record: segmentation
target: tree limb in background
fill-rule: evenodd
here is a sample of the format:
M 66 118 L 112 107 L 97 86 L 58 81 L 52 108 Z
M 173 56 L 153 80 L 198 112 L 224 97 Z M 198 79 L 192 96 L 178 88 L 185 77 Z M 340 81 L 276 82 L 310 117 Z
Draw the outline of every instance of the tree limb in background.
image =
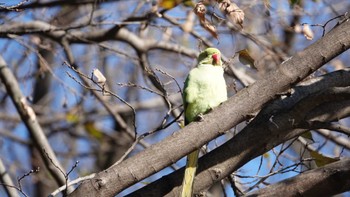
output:
M 23 95 L 19 87 L 17 80 L 8 67 L 4 59 L 0 55 L 0 77 L 2 81 L 6 88 L 7 92 L 10 96 L 22 120 L 26 126 L 28 130 L 35 145 L 40 152 L 42 158 L 47 168 L 52 175 L 58 185 L 62 185 L 66 183 L 66 177 L 59 171 L 64 169 L 61 165 L 57 158 L 48 141 L 40 125 L 39 124 L 34 111 L 27 103 L 26 99 Z
M 61 44 L 66 49 L 69 48 L 69 44 L 76 43 L 99 44 L 100 47 L 106 48 L 106 45 L 99 42 L 115 40 L 121 41 L 127 43 L 135 49 L 140 54 L 144 54 L 148 51 L 154 49 L 161 49 L 165 51 L 169 51 L 182 54 L 186 56 L 194 58 L 198 56 L 198 51 L 190 50 L 180 45 L 169 43 L 152 39 L 144 40 L 139 37 L 125 28 L 121 28 L 119 25 L 109 29 L 105 29 L 88 32 L 78 30 L 67 32 L 71 27 L 62 28 L 51 25 L 42 21 L 34 21 L 26 23 L 19 23 L 4 25 L 0 25 L 0 37 L 9 37 L 13 36 L 12 34 L 18 35 L 29 34 L 41 34 Z M 233 67 L 230 67 L 230 72 L 245 85 L 249 85 L 252 80 L 247 74 Z M 262 45 L 264 45 L 251 35 L 247 33 L 241 33 Z M 70 50 L 64 50 L 67 54 L 68 59 L 73 59 Z M 166 20 L 173 23 L 170 17 L 165 17 Z M 193 33 L 195 37 L 202 39 L 197 33 Z M 223 61 L 228 61 L 228 58 L 223 56 Z M 205 42 L 205 44 L 210 44 L 210 42 Z
M 10 176 L 9 175 L 8 171 L 7 171 L 5 166 L 1 158 L 0 159 L 0 185 L 4 185 L 3 186 L 6 192 L 9 197 L 17 197 L 18 195 L 18 193 L 15 188 L 10 187 L 15 185 L 14 184 Z

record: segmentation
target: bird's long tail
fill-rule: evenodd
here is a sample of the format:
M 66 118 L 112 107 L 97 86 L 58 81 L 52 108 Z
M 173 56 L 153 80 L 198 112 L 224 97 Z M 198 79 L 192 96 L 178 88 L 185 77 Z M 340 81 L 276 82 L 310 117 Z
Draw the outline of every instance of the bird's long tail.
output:
M 194 151 L 188 155 L 187 156 L 187 160 L 185 172 L 183 180 L 182 187 L 181 197 L 192 197 L 193 191 L 193 187 L 194 179 L 196 172 L 197 168 L 197 164 L 199 155 L 199 150 L 196 150 Z

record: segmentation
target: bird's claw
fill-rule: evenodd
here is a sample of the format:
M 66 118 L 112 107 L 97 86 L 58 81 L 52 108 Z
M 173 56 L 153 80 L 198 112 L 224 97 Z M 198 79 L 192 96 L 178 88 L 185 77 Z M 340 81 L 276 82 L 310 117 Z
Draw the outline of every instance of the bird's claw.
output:
M 203 114 L 201 113 L 197 115 L 196 120 L 196 121 L 201 122 L 204 120 Z

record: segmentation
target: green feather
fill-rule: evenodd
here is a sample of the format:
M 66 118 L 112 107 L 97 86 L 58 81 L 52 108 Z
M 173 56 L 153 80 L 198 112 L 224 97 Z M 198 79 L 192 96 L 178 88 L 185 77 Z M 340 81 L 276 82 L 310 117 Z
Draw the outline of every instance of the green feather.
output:
M 219 105 L 227 99 L 227 93 L 226 84 L 223 76 L 224 72 L 220 58 L 221 54 L 219 50 L 215 48 L 207 48 L 205 51 L 201 52 L 198 58 L 198 65 L 190 71 L 185 82 L 183 94 L 183 98 L 185 113 L 185 125 L 186 125 L 195 120 L 198 115 L 206 113 L 213 108 Z M 183 181 L 183 186 L 181 194 L 181 197 L 191 197 L 193 194 L 193 186 L 194 178 L 196 173 L 199 150 L 196 150 L 188 155 L 185 173 Z
M 197 59 L 198 60 L 198 64 L 214 64 L 212 56 L 214 54 L 219 54 L 221 57 L 221 53 L 218 49 L 214 48 L 207 48 L 207 49 L 200 53 L 200 54 Z M 217 66 L 222 66 L 221 60 L 220 60 L 218 65 L 214 65 Z
M 205 51 L 201 52 L 198 58 L 198 64 L 195 68 L 191 70 L 185 82 L 183 94 L 183 99 L 185 111 L 185 123 L 187 124 L 195 119 L 199 114 L 203 114 L 207 112 L 211 109 L 217 106 L 221 103 L 227 100 L 227 95 L 226 84 L 223 75 L 224 71 L 222 67 L 222 63 L 220 59 L 217 63 L 214 61 L 212 56 L 215 54 L 221 56 L 221 54 L 219 50 L 215 48 L 207 48 Z

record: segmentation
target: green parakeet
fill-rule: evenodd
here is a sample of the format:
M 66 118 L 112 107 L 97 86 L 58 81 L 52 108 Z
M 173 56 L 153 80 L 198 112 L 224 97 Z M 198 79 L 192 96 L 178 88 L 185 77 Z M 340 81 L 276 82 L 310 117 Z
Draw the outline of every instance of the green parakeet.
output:
M 222 66 L 221 55 L 220 51 L 215 48 L 208 48 L 199 54 L 198 61 L 198 65 L 190 71 L 185 82 L 183 94 L 183 98 L 185 114 L 185 125 L 186 125 L 195 120 L 200 115 L 206 113 L 213 108 L 218 106 L 223 102 L 227 100 L 227 90 L 225 81 L 223 76 L 224 70 Z M 181 197 L 192 197 L 193 191 L 192 192 L 194 178 L 196 173 L 199 150 L 196 150 L 188 155 L 185 173 L 182 185 L 182 190 Z

